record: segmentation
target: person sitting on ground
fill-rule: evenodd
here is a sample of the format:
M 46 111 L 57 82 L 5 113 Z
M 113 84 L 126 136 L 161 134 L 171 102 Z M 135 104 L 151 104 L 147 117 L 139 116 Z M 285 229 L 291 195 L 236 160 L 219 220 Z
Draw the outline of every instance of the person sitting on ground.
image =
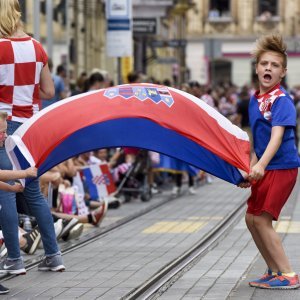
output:
M 19 226 L 19 241 L 20 249 L 26 253 L 31 255 L 34 254 L 40 241 L 41 241 L 41 236 L 38 227 L 37 227 L 33 229 L 28 232 L 23 229 Z M 7 254 L 7 250 L 5 246 L 5 242 L 2 231 L 0 229 L 0 255 L 1 259 L 3 257 Z

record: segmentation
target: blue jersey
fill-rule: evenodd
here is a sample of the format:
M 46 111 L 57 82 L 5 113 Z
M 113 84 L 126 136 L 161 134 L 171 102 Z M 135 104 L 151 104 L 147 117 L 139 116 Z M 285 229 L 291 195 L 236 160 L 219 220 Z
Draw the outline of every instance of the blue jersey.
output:
M 285 169 L 298 168 L 300 165 L 300 160 L 297 149 L 295 139 L 296 117 L 296 110 L 292 99 L 284 89 L 279 84 L 263 95 L 258 95 L 258 92 L 251 97 L 249 107 L 249 115 L 251 128 L 253 135 L 254 150 L 259 160 L 261 158 L 271 138 L 271 131 L 273 126 L 283 126 L 285 129 L 282 142 L 278 150 L 266 168 L 266 170 Z

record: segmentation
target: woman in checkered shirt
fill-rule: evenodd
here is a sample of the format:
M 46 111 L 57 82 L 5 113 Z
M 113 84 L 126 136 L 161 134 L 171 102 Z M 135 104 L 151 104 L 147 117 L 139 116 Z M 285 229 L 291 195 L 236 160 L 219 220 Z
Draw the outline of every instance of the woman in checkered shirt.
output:
M 25 33 L 22 26 L 21 19 L 21 12 L 18 0 L 0 0 L 0 111 L 8 112 L 8 126 L 7 131 L 8 135 L 12 135 L 17 128 L 39 110 L 39 102 L 41 98 L 46 99 L 50 99 L 54 94 L 54 86 L 48 66 L 48 58 L 46 53 L 40 43 Z M 36 219 L 40 230 L 45 251 L 45 258 L 39 265 L 39 270 L 63 271 L 65 269 L 57 243 L 51 214 L 47 204 L 40 191 L 38 180 L 35 180 L 25 188 L 23 192 L 30 210 Z M 0 222 L 3 232 L 8 253 L 7 259 L 0 263 L 0 274 L 24 274 L 26 271 L 20 253 L 18 235 L 18 217 L 16 209 L 16 197 L 15 193 L 0 191 Z M 0 169 L 12 170 L 12 166 L 4 148 L 0 147 Z

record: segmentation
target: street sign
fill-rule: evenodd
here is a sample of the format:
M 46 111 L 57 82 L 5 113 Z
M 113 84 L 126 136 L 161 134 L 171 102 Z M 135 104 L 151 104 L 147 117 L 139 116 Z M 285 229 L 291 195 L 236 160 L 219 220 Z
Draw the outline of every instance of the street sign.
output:
M 107 21 L 106 44 L 106 48 L 107 56 L 112 57 L 121 57 L 132 56 L 133 49 L 132 48 L 132 0 L 106 0 L 106 17 Z
M 122 30 L 126 31 L 130 30 L 130 20 L 128 19 L 123 20 L 121 19 L 108 19 L 107 22 L 107 30 L 110 31 L 118 31 Z
M 106 0 L 106 18 L 109 19 L 130 19 L 131 17 L 131 0 Z
M 168 47 L 172 47 L 176 48 L 185 47 L 187 43 L 187 41 L 183 39 L 172 39 L 174 40 L 169 40 L 168 43 Z
M 188 40 L 182 39 L 174 39 L 170 40 L 155 40 L 150 42 L 152 47 L 161 48 L 159 47 L 164 47 L 181 48 L 186 47 L 187 41 Z
M 157 30 L 157 22 L 156 18 L 134 18 L 133 21 L 133 33 L 136 34 L 140 34 L 155 35 Z

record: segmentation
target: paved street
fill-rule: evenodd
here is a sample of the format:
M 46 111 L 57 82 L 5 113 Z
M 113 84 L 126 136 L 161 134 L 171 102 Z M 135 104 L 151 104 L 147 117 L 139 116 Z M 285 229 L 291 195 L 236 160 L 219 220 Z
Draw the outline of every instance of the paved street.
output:
M 199 187 L 195 196 L 188 195 L 186 190 L 183 195 L 122 226 L 87 244 L 63 255 L 67 270 L 63 273 L 38 272 L 36 268 L 29 270 L 26 276 L 15 277 L 4 282 L 12 291 L 4 299 L 119 299 L 148 279 L 162 267 L 191 247 L 208 232 L 238 204 L 245 200 L 249 192 L 219 180 L 215 180 L 213 184 Z M 300 299 L 300 291 L 266 291 L 249 287 L 247 283 L 251 279 L 264 272 L 265 267 L 247 230 L 242 218 L 227 235 L 212 249 L 162 295 L 157 299 L 168 300 L 182 299 L 186 300 L 203 299 L 281 299 L 285 296 L 289 299 Z M 300 207 L 298 190 L 296 189 L 282 214 L 277 230 L 283 234 L 288 253 L 296 270 L 300 270 L 299 256 L 297 257 L 300 234 Z M 146 204 L 137 199 L 123 205 L 118 209 L 110 210 L 102 225 L 102 230 L 138 211 L 142 211 L 148 206 L 155 206 L 164 201 L 170 196 L 170 192 L 166 191 L 159 196 L 155 197 Z M 100 230 L 86 225 L 84 235 L 89 235 L 92 231 Z M 40 250 L 34 257 L 42 254 Z

